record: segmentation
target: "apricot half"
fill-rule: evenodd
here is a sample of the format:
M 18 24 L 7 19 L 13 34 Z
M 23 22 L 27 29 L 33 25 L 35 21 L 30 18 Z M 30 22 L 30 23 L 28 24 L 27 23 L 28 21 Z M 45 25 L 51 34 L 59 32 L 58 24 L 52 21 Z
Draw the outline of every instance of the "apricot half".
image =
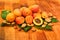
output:
M 42 18 L 36 17 L 33 19 L 33 23 L 36 25 L 38 25 L 38 26 L 43 24 L 43 22 Z

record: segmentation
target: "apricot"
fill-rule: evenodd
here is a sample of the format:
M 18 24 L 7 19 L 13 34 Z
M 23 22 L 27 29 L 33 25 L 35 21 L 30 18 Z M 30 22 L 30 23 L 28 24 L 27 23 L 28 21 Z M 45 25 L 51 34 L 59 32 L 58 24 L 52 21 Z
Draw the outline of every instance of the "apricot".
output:
M 15 19 L 15 15 L 13 13 L 9 13 L 6 18 L 7 21 L 9 22 L 13 22 Z
M 21 16 L 22 14 L 20 11 L 20 9 L 15 9 L 13 12 L 15 16 Z
M 23 16 L 25 17 L 29 15 L 32 15 L 32 11 L 28 8 L 26 7 L 22 7 L 20 10 Z
M 27 24 L 32 24 L 33 20 L 33 18 L 30 14 L 29 16 L 26 16 L 25 20 Z
M 24 17 L 20 16 L 22 17 L 16 17 L 16 20 L 15 20 L 17 24 L 21 24 L 24 23 Z
M 36 17 L 41 17 L 41 14 L 39 13 L 34 13 L 33 15 L 34 19 Z
M 42 18 L 48 18 L 48 16 L 47 12 L 43 11 L 42 14 Z
M 27 7 L 21 7 L 20 10 L 21 13 L 23 13 L 23 10 Z
M 30 10 L 35 13 L 39 11 L 39 5 L 33 5 L 29 7 Z

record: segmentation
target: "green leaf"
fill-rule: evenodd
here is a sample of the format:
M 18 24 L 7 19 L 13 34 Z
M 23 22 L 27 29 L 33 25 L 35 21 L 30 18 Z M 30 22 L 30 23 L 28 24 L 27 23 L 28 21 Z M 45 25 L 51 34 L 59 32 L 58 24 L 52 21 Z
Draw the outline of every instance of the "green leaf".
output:
M 26 32 L 30 30 L 31 28 L 31 26 L 27 26 L 23 28 L 23 27 L 20 26 L 22 25 L 18 25 L 19 27 L 20 28 L 24 30 Z
M 5 10 L 3 10 L 1 14 L 1 17 L 5 20 L 8 13 L 12 12 L 11 11 Z
M 11 26 L 11 24 L 3 23 L 1 23 L 2 28 L 4 26 Z
M 46 25 L 45 30 L 52 30 L 52 26 Z
M 51 22 L 57 22 L 59 21 L 55 18 L 53 18 L 52 17 Z
M 43 25 L 37 26 L 35 25 L 35 28 L 43 30 L 46 28 L 41 26 Z
M 6 23 L 1 23 L 1 26 L 6 26 Z
M 30 30 L 31 28 L 31 26 L 27 26 L 22 29 L 26 32 Z
M 18 27 L 22 29 L 21 25 L 18 25 Z
M 42 25 L 38 26 L 35 26 L 35 28 L 43 30 L 52 30 L 52 27 L 47 24 L 45 27 L 42 27 Z
M 42 26 L 42 25 L 39 26 L 35 25 L 36 28 L 40 29 Z

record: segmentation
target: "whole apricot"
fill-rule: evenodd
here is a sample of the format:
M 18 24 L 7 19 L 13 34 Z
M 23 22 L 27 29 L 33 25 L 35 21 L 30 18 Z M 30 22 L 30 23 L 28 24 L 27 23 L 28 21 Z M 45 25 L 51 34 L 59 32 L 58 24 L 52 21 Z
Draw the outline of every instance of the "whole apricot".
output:
M 6 18 L 7 21 L 9 22 L 13 22 L 15 19 L 15 15 L 13 13 L 9 13 Z
M 33 20 L 33 18 L 30 14 L 29 16 L 26 16 L 25 20 L 27 24 L 32 24 Z
M 41 17 L 41 14 L 39 13 L 34 13 L 33 15 L 34 19 L 36 17 Z
M 20 11 L 20 9 L 15 9 L 13 12 L 15 16 L 21 16 L 22 14 Z
M 39 5 L 33 5 L 29 7 L 30 10 L 35 13 L 39 11 Z
M 23 16 L 25 17 L 29 15 L 32 15 L 32 11 L 28 8 L 26 7 L 22 7 L 20 10 Z
M 17 24 L 21 24 L 24 23 L 24 17 L 20 16 L 22 17 L 16 17 L 16 20 L 15 20 Z

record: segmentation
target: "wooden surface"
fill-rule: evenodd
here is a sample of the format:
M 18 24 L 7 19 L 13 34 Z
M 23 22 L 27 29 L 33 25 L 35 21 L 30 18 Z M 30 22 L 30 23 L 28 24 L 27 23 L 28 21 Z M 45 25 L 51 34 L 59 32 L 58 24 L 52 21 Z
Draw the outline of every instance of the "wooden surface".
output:
M 40 5 L 41 10 L 48 12 L 54 13 L 52 14 L 55 15 L 59 21 L 59 22 L 54 24 L 53 29 L 53 31 L 50 31 L 38 30 L 35 32 L 30 31 L 28 32 L 18 31 L 12 27 L 0 27 L 0 40 L 60 40 L 60 0 L 0 0 L 0 11 L 3 9 L 11 10 L 11 11 L 15 8 L 19 8 L 21 4 L 22 5 L 26 5 L 30 6 L 31 5 L 36 4 Z M 1 16 L 0 19 L 0 25 L 2 21 L 2 20 Z M 1 13 L 0 12 L 0 14 L 1 14 Z

